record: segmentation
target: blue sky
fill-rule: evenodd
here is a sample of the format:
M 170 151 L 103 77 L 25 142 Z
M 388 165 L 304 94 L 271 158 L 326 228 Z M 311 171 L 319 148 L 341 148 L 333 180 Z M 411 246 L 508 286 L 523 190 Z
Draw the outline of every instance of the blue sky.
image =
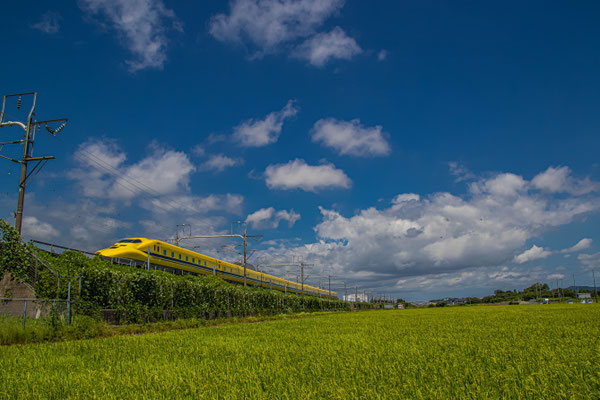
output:
M 34 155 L 56 155 L 27 189 L 24 236 L 94 250 L 105 247 L 121 237 L 144 236 L 163 239 L 173 237 L 176 224 L 191 224 L 194 235 L 225 233 L 233 221 L 247 221 L 250 232 L 265 235 L 254 258 L 264 263 L 302 259 L 313 264 L 311 284 L 327 274 L 365 290 L 416 300 L 448 296 L 485 295 L 496 289 L 520 289 L 538 281 L 585 284 L 591 284 L 591 269 L 599 264 L 600 165 L 597 160 L 600 97 L 599 6 L 592 2 L 421 2 L 277 1 L 242 0 L 196 4 L 154 0 L 84 0 L 69 2 L 15 2 L 4 5 L 0 28 L 1 72 L 0 94 L 38 91 L 37 119 L 70 118 L 59 139 L 39 133 Z M 13 223 L 19 170 L 6 160 L 0 177 L 2 216 Z M 215 256 L 235 259 L 235 255 L 216 253 L 225 242 L 208 240 L 185 243 Z M 17 139 L 22 133 L 15 127 L 0 129 L 2 141 Z M 19 157 L 18 148 L 4 147 L 0 154 Z M 13 105 L 12 117 L 23 118 Z

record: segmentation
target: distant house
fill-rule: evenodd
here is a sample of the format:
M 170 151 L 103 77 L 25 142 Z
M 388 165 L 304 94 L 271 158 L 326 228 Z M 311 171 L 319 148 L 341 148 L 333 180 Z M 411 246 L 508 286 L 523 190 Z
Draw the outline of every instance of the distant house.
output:
M 578 295 L 578 299 L 586 299 L 591 298 L 591 293 L 579 293 Z

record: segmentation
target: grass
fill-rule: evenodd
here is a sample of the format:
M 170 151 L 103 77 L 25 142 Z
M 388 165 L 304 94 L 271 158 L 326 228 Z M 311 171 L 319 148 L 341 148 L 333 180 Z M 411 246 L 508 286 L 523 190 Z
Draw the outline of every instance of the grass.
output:
M 50 317 L 38 319 L 26 318 L 26 329 L 23 329 L 22 317 L 15 317 L 0 315 L 0 345 L 7 345 L 41 343 L 117 336 L 122 335 L 137 335 L 187 329 L 245 323 L 252 323 L 283 319 L 290 319 L 303 318 L 313 314 L 324 314 L 318 312 L 312 313 L 303 313 L 268 315 L 262 315 L 243 317 L 225 317 L 208 320 L 203 318 L 196 318 L 180 319 L 143 324 L 111 325 L 87 316 L 73 315 L 71 325 L 66 324 L 66 320 L 63 316 L 52 322 Z
M 154 334 L 43 344 L 8 346 L 0 349 L 0 397 L 13 399 L 60 398 L 149 398 L 172 399 L 186 398 L 261 399 L 405 399 L 591 399 L 600 397 L 600 306 L 574 305 L 471 307 L 376 311 L 312 315 L 305 318 L 174 331 Z

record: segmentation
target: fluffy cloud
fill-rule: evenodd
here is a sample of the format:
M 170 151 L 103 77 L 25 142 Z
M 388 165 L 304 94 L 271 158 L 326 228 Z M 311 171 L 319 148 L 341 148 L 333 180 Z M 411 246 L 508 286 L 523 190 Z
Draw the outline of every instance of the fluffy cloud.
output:
M 593 239 L 587 238 L 582 238 L 578 243 L 573 246 L 572 247 L 561 250 L 561 253 L 569 253 L 581 251 L 587 249 L 591 246 L 592 240 Z
M 259 55 L 277 51 L 281 45 L 313 34 L 324 22 L 328 18 L 343 6 L 344 0 L 233 0 L 230 4 L 230 14 L 218 14 L 211 18 L 209 29 L 211 35 L 216 39 L 223 42 L 240 43 L 248 42 L 259 49 Z
M 129 199 L 147 190 L 151 190 L 155 195 L 164 195 L 176 192 L 187 187 L 189 180 L 189 175 L 196 170 L 184 153 L 170 150 L 155 150 L 154 154 L 127 168 L 122 176 L 116 179 L 110 191 L 110 197 L 120 199 Z
M 597 268 L 600 263 L 600 252 L 596 252 L 598 253 L 588 254 L 579 254 L 577 258 L 581 263 L 583 266 L 590 270 L 594 268 Z
M 41 221 L 34 216 L 27 216 L 23 218 L 23 224 L 22 229 L 23 235 L 29 237 L 33 239 L 45 241 L 50 240 L 57 237 L 60 233 L 50 224 L 46 222 Z
M 551 281 L 556 280 L 561 280 L 565 278 L 565 275 L 561 273 L 555 273 L 547 276 L 547 279 Z
M 526 181 L 521 177 L 517 175 L 509 173 L 504 173 L 487 180 L 478 182 L 471 184 L 471 191 L 478 193 L 490 193 L 490 195 L 512 197 L 517 196 L 526 189 Z
M 386 209 L 369 208 L 357 211 L 353 216 L 344 216 L 340 212 L 321 207 L 322 221 L 314 228 L 320 241 L 287 250 L 290 254 L 301 255 L 307 260 L 330 267 L 332 273 L 355 278 L 365 286 L 394 289 L 394 282 L 406 280 L 402 287 L 423 277 L 431 278 L 441 274 L 455 277 L 462 272 L 480 268 L 491 271 L 513 262 L 525 262 L 548 255 L 548 250 L 535 246 L 523 253 L 522 249 L 528 241 L 544 233 L 569 223 L 586 214 L 600 210 L 600 197 L 569 195 L 554 196 L 548 193 L 541 193 L 522 177 L 514 174 L 502 173 L 478 180 L 469 186 L 471 190 L 467 195 L 459 197 L 448 193 L 435 193 L 423 198 L 413 193 L 399 194 Z M 590 262 L 591 256 L 579 255 L 582 262 Z M 519 272 L 519 266 L 510 270 Z
M 468 288 L 502 289 L 521 288 L 537 281 L 542 281 L 548 277 L 542 268 L 526 269 L 504 266 L 492 268 L 472 268 L 457 272 L 439 273 L 413 277 L 403 278 L 396 281 L 395 288 L 404 291 L 412 292 L 444 290 L 451 290 L 456 291 Z
M 148 68 L 162 69 L 166 60 L 166 51 L 168 40 L 165 33 L 170 22 L 173 29 L 181 30 L 181 24 L 172 10 L 166 8 L 161 0 L 79 0 L 79 5 L 83 10 L 91 15 L 104 14 L 110 26 L 116 30 L 120 38 L 129 51 L 134 55 L 134 59 L 126 61 L 130 71 L 134 72 Z
M 217 154 L 215 155 L 211 155 L 208 160 L 201 165 L 199 169 L 206 170 L 211 170 L 221 172 L 225 169 L 234 166 L 240 165 L 244 162 L 238 159 L 234 159 L 221 154 Z
M 48 11 L 42 15 L 41 21 L 35 24 L 31 25 L 31 28 L 36 29 L 42 32 L 49 34 L 55 34 L 59 31 L 60 27 L 60 21 L 63 19 L 59 13 L 51 11 Z
M 338 169 L 332 164 L 326 164 L 314 166 L 308 165 L 303 159 L 296 159 L 285 164 L 280 164 L 270 165 L 266 168 L 265 173 L 266 183 L 269 188 L 289 190 L 290 189 L 301 189 L 307 191 L 315 191 L 319 189 L 340 187 L 341 188 L 349 188 L 352 184 L 351 180 L 342 170 Z
M 281 133 L 283 124 L 285 120 L 296 115 L 298 111 L 294 101 L 290 100 L 282 110 L 268 114 L 264 119 L 260 120 L 251 119 L 244 122 L 234 128 L 233 139 L 238 142 L 241 146 L 248 147 L 261 147 L 270 144 L 275 143 L 278 139 Z
M 142 207 L 146 208 L 156 213 L 171 213 L 175 212 L 186 215 L 203 214 L 213 211 L 225 211 L 234 214 L 240 214 L 244 199 L 242 195 L 230 194 L 220 195 L 212 194 L 204 197 L 191 195 L 173 194 L 175 195 L 163 196 L 147 200 L 145 200 L 141 203 Z
M 326 146 L 332 148 L 342 155 L 348 155 L 364 157 L 382 156 L 390 154 L 390 147 L 386 139 L 381 126 L 369 127 L 364 127 L 357 118 L 350 121 L 341 121 L 331 118 L 318 120 L 314 125 L 311 132 L 313 142 L 318 142 L 322 143 Z
M 550 167 L 545 171 L 535 176 L 531 183 L 535 187 L 541 190 L 552 193 L 568 193 L 574 195 L 581 195 L 597 191 L 600 191 L 600 183 L 592 181 L 588 178 L 578 179 L 571 176 L 571 170 L 566 166 L 561 167 Z
M 70 172 L 69 177 L 78 181 L 86 197 L 129 200 L 142 194 L 149 194 L 153 196 L 167 195 L 187 188 L 190 174 L 196 170 L 185 153 L 162 149 L 154 145 L 151 154 L 137 163 L 128 166 L 124 164 L 127 155 L 113 143 L 104 141 L 89 141 L 79 146 L 77 154 L 83 166 Z
M 450 173 L 456 177 L 456 182 L 468 181 L 471 180 L 476 179 L 476 175 L 471 172 L 466 166 L 457 162 L 449 162 L 448 165 L 449 165 Z
M 122 220 L 118 210 L 113 206 L 107 206 L 98 201 L 85 198 L 72 199 L 67 200 L 58 198 L 49 203 L 46 198 L 40 205 L 34 192 L 30 192 L 27 201 L 27 215 L 23 222 L 23 235 L 28 239 L 35 239 L 59 244 L 81 250 L 94 251 L 107 246 L 120 236 L 119 231 L 130 227 L 130 223 Z
M 347 35 L 341 28 L 335 27 L 331 32 L 318 34 L 308 39 L 294 50 L 293 55 L 294 57 L 307 60 L 312 65 L 316 67 L 323 67 L 329 62 L 334 59 L 340 59 L 349 60 L 363 51 L 355 40 Z
M 523 264 L 542 259 L 546 258 L 553 253 L 552 252 L 544 249 L 543 247 L 539 247 L 534 244 L 531 248 L 516 256 L 515 257 L 514 262 L 518 264 Z
M 290 228 L 294 225 L 296 221 L 300 219 L 301 216 L 293 210 L 283 210 L 277 211 L 272 207 L 267 208 L 262 208 L 251 214 L 246 218 L 246 222 L 251 223 L 254 229 L 277 228 L 279 225 L 280 221 L 287 221 Z
M 203 146 L 198 144 L 194 146 L 191 151 L 193 155 L 201 157 L 202 156 L 204 156 L 206 152 Z

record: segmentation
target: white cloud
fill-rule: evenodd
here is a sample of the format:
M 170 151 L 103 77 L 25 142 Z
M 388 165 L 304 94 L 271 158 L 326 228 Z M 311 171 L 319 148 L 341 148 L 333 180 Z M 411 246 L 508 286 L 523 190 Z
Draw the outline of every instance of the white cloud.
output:
M 289 190 L 290 189 L 301 189 L 307 191 L 315 191 L 319 189 L 340 187 L 338 188 L 348 188 L 353 184 L 348 177 L 342 170 L 338 169 L 332 164 L 326 164 L 314 166 L 308 165 L 303 159 L 296 159 L 285 164 L 281 164 L 269 165 L 265 171 L 266 183 L 269 188 Z
M 230 194 L 220 195 L 212 194 L 204 197 L 200 196 L 173 194 L 174 195 L 163 196 L 142 202 L 141 206 L 150 210 L 156 213 L 167 213 L 176 212 L 188 215 L 201 214 L 205 214 L 212 211 L 225 211 L 234 214 L 240 214 L 244 198 L 242 195 Z
M 402 279 L 413 279 L 439 274 L 453 274 L 475 268 L 499 268 L 515 261 L 522 262 L 548 256 L 549 250 L 536 246 L 521 254 L 526 243 L 544 233 L 558 228 L 592 212 L 600 211 L 600 198 L 563 195 L 559 196 L 540 192 L 519 175 L 500 173 L 475 182 L 472 191 L 460 197 L 444 192 L 432 194 L 424 198 L 415 194 L 403 193 L 396 196 L 388 208 L 378 209 L 373 207 L 359 210 L 349 216 L 344 216 L 340 212 L 322 207 L 322 221 L 314 228 L 319 240 L 313 243 L 288 249 L 288 254 L 301 255 L 312 262 L 330 267 L 332 274 L 355 276 L 358 284 L 366 287 L 393 288 L 389 283 Z M 585 256 L 580 255 L 581 262 L 589 262 Z M 369 278 L 361 278 L 361 273 L 368 273 Z
M 399 204 L 411 201 L 417 201 L 417 203 L 420 199 L 420 197 L 418 194 L 410 193 L 407 193 L 403 194 L 399 194 L 393 198 L 392 203 L 395 204 Z
M 545 171 L 535 176 L 531 183 L 535 187 L 543 191 L 554 193 L 568 193 L 574 195 L 582 195 L 597 191 L 600 191 L 600 182 L 591 181 L 590 178 L 578 179 L 571 176 L 571 170 L 566 166 L 562 167 L 550 167 Z
M 83 10 L 92 15 L 102 14 L 107 18 L 109 25 L 116 30 L 125 47 L 133 54 L 134 58 L 126 61 L 130 71 L 134 72 L 148 68 L 162 69 L 166 60 L 166 51 L 168 40 L 165 33 L 168 27 L 166 23 L 171 22 L 173 28 L 181 31 L 181 24 L 172 10 L 166 8 L 161 0 L 79 0 L 79 5 Z
M 201 156 L 200 157 L 205 155 L 205 151 L 204 147 L 198 144 L 193 147 L 191 151 L 193 155 L 197 156 Z
M 360 120 L 356 119 L 349 121 L 341 121 L 331 118 L 318 120 L 311 129 L 312 142 L 321 142 L 326 146 L 332 148 L 342 155 L 347 155 L 365 157 L 383 156 L 390 154 L 390 147 L 386 139 L 381 126 L 365 127 L 360 124 Z
M 548 280 L 552 281 L 561 280 L 565 278 L 565 275 L 560 273 L 555 273 L 553 274 L 549 274 L 547 277 Z
M 154 153 L 135 164 L 125 169 L 123 175 L 117 178 L 112 186 L 109 190 L 109 197 L 116 199 L 130 199 L 143 192 L 151 191 L 154 195 L 164 195 L 173 193 L 187 189 L 190 174 L 196 170 L 185 153 L 171 150 L 163 150 L 156 148 Z
M 561 250 L 561 253 L 569 253 L 576 252 L 587 249 L 591 246 L 592 240 L 593 239 L 587 238 L 582 238 L 578 243 L 573 246 L 572 247 Z
M 476 179 L 476 175 L 471 172 L 467 167 L 460 163 L 456 162 L 449 162 L 448 165 L 449 165 L 450 173 L 456 177 L 456 182 L 458 182 Z
M 279 225 L 280 221 L 287 221 L 290 228 L 295 224 L 295 222 L 301 218 L 300 214 L 296 213 L 293 209 L 288 211 L 284 210 L 277 211 L 272 207 L 260 209 L 253 213 L 248 215 L 245 222 L 251 223 L 254 229 L 277 228 Z
M 90 140 L 78 146 L 78 150 L 74 153 L 83 167 L 74 169 L 68 173 L 68 177 L 77 180 L 81 187 L 84 196 L 97 198 L 108 196 L 108 191 L 114 180 L 109 177 L 111 173 L 117 173 L 121 168 L 126 159 L 126 154 L 112 141 L 98 141 Z
M 28 217 L 24 218 L 24 235 L 30 238 L 47 241 L 82 250 L 94 251 L 104 247 L 109 243 L 114 241 L 120 235 L 118 231 L 130 227 L 130 222 L 124 221 L 116 207 L 103 205 L 101 201 L 84 198 L 55 199 L 49 204 L 47 199 L 41 204 L 37 202 L 35 193 L 31 193 L 27 202 Z
M 320 33 L 313 36 L 297 47 L 292 54 L 294 57 L 306 60 L 312 65 L 316 67 L 324 67 L 326 64 L 334 59 L 340 59 L 349 60 L 363 51 L 355 40 L 347 35 L 341 28 L 337 27 L 327 33 Z
M 325 20 L 340 9 L 343 5 L 344 0 L 233 0 L 230 4 L 230 14 L 217 14 L 210 19 L 209 33 L 216 39 L 223 42 L 238 43 L 248 42 L 259 49 L 258 56 L 277 51 L 281 45 L 314 34 L 317 28 L 321 26 Z
M 298 110 L 293 100 L 289 100 L 285 107 L 282 110 L 268 114 L 265 119 L 259 120 L 250 119 L 242 123 L 234 128 L 233 139 L 238 142 L 241 146 L 250 147 L 261 147 L 270 144 L 275 143 L 278 139 L 281 133 L 283 124 L 285 120 L 296 115 Z
M 414 292 L 427 291 L 427 292 L 443 290 L 448 291 L 456 291 L 468 288 L 482 288 L 506 290 L 516 288 L 522 288 L 538 281 L 542 281 L 546 278 L 545 273 L 542 268 L 526 269 L 503 266 L 492 268 L 472 268 L 461 271 L 430 274 L 423 275 L 398 279 L 395 283 L 395 288 L 403 291 Z
M 531 248 L 516 256 L 515 257 L 514 262 L 518 264 L 524 264 L 529 262 L 546 258 L 553 253 L 550 251 L 546 250 L 542 247 L 535 246 L 534 244 Z
M 50 240 L 60 235 L 59 231 L 55 229 L 52 225 L 46 222 L 41 221 L 34 216 L 27 216 L 23 218 L 23 225 L 22 230 L 24 236 L 30 237 L 33 239 L 45 241 L 46 240 Z
M 209 159 L 200 166 L 200 169 L 205 170 L 213 170 L 219 172 L 221 172 L 227 168 L 240 165 L 244 162 L 241 160 L 228 157 L 222 154 L 210 155 Z
M 48 11 L 42 15 L 42 18 L 40 22 L 31 25 L 31 28 L 38 30 L 47 34 L 55 34 L 59 32 L 60 26 L 60 22 L 62 19 L 62 17 L 58 12 Z
M 70 172 L 68 176 L 78 181 L 85 196 L 95 198 L 105 198 L 127 200 L 131 199 L 142 194 L 157 196 L 165 195 L 187 189 L 190 174 L 196 170 L 185 153 L 162 149 L 158 146 L 151 144 L 151 154 L 137 163 L 125 166 L 126 154 L 111 141 L 100 141 L 90 140 L 80 145 L 76 154 L 82 166 Z
M 377 55 L 378 61 L 383 61 L 387 58 L 388 54 L 388 51 L 384 49 L 383 49 L 379 51 Z
M 520 176 L 510 173 L 503 173 L 489 179 L 471 184 L 470 188 L 474 193 L 482 192 L 486 192 L 496 196 L 502 196 L 511 197 L 518 196 L 522 191 L 526 190 L 526 181 Z
M 581 254 L 578 255 L 578 259 L 581 263 L 585 267 L 590 270 L 596 268 L 600 265 L 600 252 L 596 252 L 598 253 L 589 254 L 585 253 Z

